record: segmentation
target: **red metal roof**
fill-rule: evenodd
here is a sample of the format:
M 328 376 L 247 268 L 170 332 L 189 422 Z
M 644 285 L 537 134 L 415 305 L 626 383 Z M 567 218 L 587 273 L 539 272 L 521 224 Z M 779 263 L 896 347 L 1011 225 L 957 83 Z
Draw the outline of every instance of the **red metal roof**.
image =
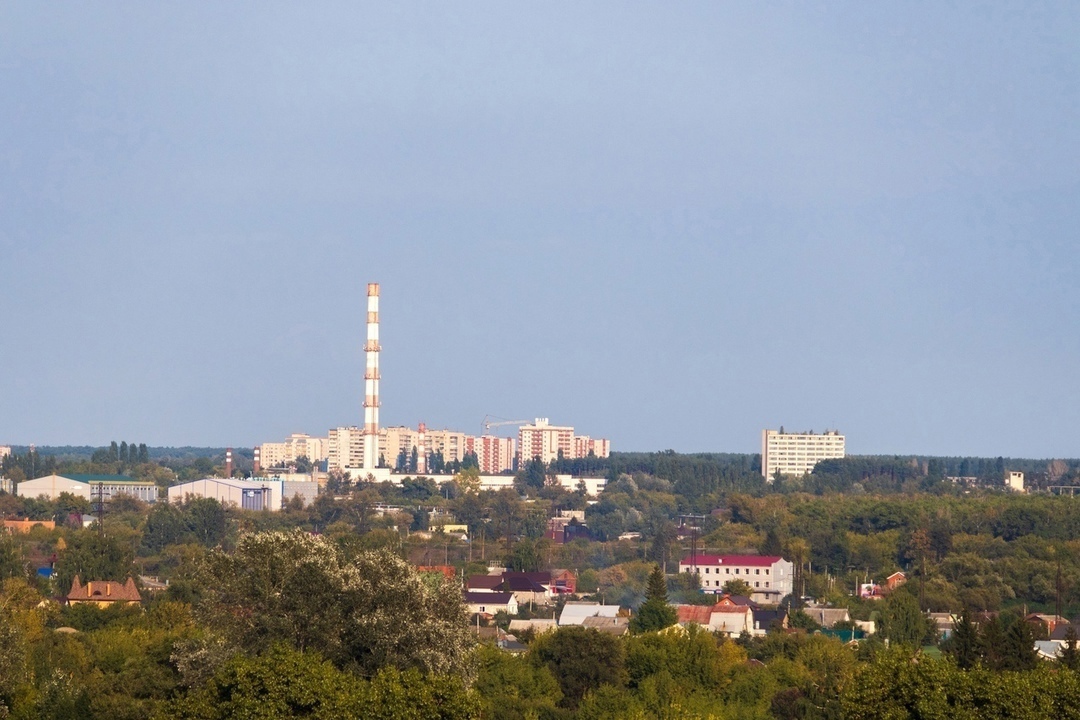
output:
M 696 564 L 702 566 L 706 565 L 749 566 L 757 566 L 764 567 L 772 565 L 783 558 L 778 556 L 734 555 L 715 555 L 697 554 L 695 559 L 689 555 L 680 562 L 684 565 Z

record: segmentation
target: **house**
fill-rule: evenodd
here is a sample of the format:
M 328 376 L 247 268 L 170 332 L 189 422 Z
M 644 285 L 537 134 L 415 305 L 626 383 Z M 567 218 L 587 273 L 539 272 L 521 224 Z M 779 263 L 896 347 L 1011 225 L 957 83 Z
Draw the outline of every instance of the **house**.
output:
M 2 521 L 4 529 L 12 533 L 29 533 L 32 528 L 36 526 L 41 526 L 49 530 L 55 529 L 55 522 L 51 520 L 33 520 L 25 519 L 5 520 Z
M 516 635 L 522 632 L 531 631 L 538 634 L 551 631 L 557 629 L 557 621 L 552 618 L 536 618 L 534 619 L 515 619 L 511 620 L 508 628 L 509 633 Z
M 928 614 L 929 619 L 934 623 L 937 636 L 943 639 L 947 639 L 952 636 L 957 620 L 957 616 L 951 613 L 940 613 L 932 612 Z
M 501 611 L 511 615 L 517 615 L 519 607 L 513 593 L 505 592 L 476 592 L 464 591 L 464 598 L 469 614 L 493 615 Z
M 619 606 L 613 605 L 603 605 L 593 602 L 583 602 L 569 601 L 564 606 L 559 618 L 559 626 L 574 625 L 584 625 L 586 618 L 595 617 L 601 617 L 614 618 L 618 616 Z
M 1030 624 L 1037 635 L 1044 635 L 1045 637 L 1052 638 L 1056 629 L 1060 626 L 1064 627 L 1069 625 L 1069 620 L 1060 616 L 1035 613 L 1031 613 L 1026 616 L 1025 620 Z
M 677 620 L 680 625 L 696 624 L 718 633 L 722 633 L 731 637 L 754 633 L 753 609 L 751 605 L 738 603 L 729 596 L 725 596 L 712 606 L 676 605 Z
M 906 576 L 903 572 L 897 571 L 887 577 L 884 583 L 884 592 L 891 592 L 906 582 Z
M 813 620 L 824 628 L 829 629 L 833 628 L 838 623 L 846 623 L 851 621 L 849 612 L 847 608 L 833 608 L 814 606 L 812 607 L 807 607 L 802 610 Z
M 552 598 L 552 587 L 555 583 L 552 572 L 521 572 L 497 571 L 493 574 L 470 576 L 466 583 L 466 590 L 477 592 L 513 592 L 519 604 L 530 603 L 547 604 Z M 568 580 L 567 576 L 560 576 L 564 586 Z M 572 573 L 568 578 L 573 579 Z
M 793 592 L 793 564 L 778 556 L 692 554 L 683 559 L 679 566 L 679 573 L 696 573 L 700 579 L 701 590 L 706 593 L 722 594 L 724 585 L 731 580 L 738 579 L 747 582 L 753 590 L 751 597 L 756 603 L 779 604 L 780 600 Z
M 581 625 L 604 633 L 619 636 L 625 635 L 629 633 L 629 618 L 617 616 L 613 617 L 602 616 L 597 616 L 585 617 Z
M 68 605 L 81 604 L 94 604 L 101 608 L 109 607 L 115 604 L 137 604 L 142 602 L 142 598 L 132 578 L 129 577 L 125 583 L 113 581 L 91 581 L 82 586 L 77 574 L 73 580 L 72 586 L 65 599 Z
M 553 594 L 576 594 L 576 576 L 570 571 L 566 569 L 556 569 L 551 572 L 551 581 L 550 588 Z

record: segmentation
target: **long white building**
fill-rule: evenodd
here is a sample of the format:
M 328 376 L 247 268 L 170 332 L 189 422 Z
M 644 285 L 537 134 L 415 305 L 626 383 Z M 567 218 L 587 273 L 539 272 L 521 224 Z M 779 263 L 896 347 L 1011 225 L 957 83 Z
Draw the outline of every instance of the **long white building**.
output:
M 679 564 L 679 573 L 697 573 L 702 591 L 706 593 L 720 594 L 724 585 L 731 580 L 743 580 L 752 588 L 751 601 L 775 604 L 794 591 L 793 563 L 778 556 L 721 555 L 698 554 L 685 557 Z
M 789 476 L 802 476 L 811 472 L 820 460 L 845 458 L 845 437 L 835 430 L 828 430 L 821 434 L 815 434 L 811 432 L 791 433 L 766 429 L 762 433 L 761 471 L 766 480 L 775 477 L 776 473 Z
M 278 467 L 284 467 L 295 463 L 298 457 L 304 456 L 314 463 L 322 462 L 327 459 L 328 449 L 328 438 L 313 437 L 304 433 L 292 433 L 283 443 L 264 443 L 259 446 L 261 466 L 265 468 Z

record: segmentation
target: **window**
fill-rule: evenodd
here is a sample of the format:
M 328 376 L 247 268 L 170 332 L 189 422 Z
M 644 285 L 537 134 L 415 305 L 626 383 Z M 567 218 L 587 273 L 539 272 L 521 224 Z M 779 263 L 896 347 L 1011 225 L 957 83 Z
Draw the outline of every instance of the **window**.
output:
M 735 569 L 735 574 L 738 575 L 740 574 L 740 572 L 738 568 Z
M 755 588 L 759 588 L 760 586 L 760 582 L 756 581 L 755 582 L 754 584 Z
M 768 581 L 765 582 L 765 587 L 768 588 L 770 586 Z
M 706 574 L 709 574 L 710 570 L 709 568 L 706 568 L 705 571 Z
M 760 569 L 755 569 L 755 575 L 760 575 Z
M 725 568 L 725 574 L 730 574 L 730 568 Z
M 765 570 L 765 575 L 769 575 L 769 570 L 767 567 Z

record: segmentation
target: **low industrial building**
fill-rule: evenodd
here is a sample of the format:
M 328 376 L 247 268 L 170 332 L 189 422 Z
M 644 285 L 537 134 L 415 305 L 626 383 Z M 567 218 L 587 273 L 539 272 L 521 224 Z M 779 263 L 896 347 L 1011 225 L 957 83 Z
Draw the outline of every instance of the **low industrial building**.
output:
M 169 487 L 168 493 L 170 502 L 181 502 L 187 497 L 213 498 L 224 504 L 231 504 L 241 509 L 278 511 L 295 496 L 300 496 L 306 506 L 314 501 L 318 490 L 318 485 L 314 482 L 297 482 L 263 478 L 244 480 L 229 478 L 205 478 Z
M 60 494 L 65 492 L 92 501 L 100 499 L 107 501 L 120 494 L 129 495 L 145 502 L 156 502 L 158 498 L 158 487 L 152 481 L 141 481 L 124 475 L 54 474 L 18 483 L 16 490 L 17 496 L 35 498 L 44 496 L 52 500 L 58 499 Z

